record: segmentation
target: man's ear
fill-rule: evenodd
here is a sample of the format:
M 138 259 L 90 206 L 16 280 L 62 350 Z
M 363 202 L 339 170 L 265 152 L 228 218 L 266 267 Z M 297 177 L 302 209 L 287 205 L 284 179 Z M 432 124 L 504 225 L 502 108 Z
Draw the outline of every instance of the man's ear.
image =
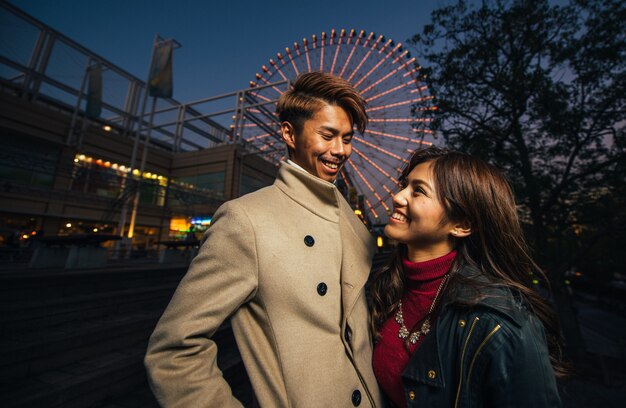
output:
M 296 143 L 295 138 L 295 130 L 293 126 L 290 122 L 285 121 L 280 124 L 281 135 L 282 133 L 282 138 L 286 144 L 289 150 L 291 151 L 295 150 Z
M 466 221 L 462 221 L 464 222 L 455 223 L 451 229 L 450 232 L 451 235 L 456 238 L 464 238 L 470 235 L 472 231 L 470 223 Z

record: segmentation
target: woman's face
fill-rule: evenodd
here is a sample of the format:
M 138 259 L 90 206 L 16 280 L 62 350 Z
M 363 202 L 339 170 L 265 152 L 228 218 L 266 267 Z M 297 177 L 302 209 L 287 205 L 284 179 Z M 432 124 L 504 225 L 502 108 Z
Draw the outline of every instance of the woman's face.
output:
M 442 256 L 450 252 L 454 247 L 455 226 L 452 222 L 444 221 L 444 209 L 438 199 L 432 173 L 432 162 L 427 162 L 417 165 L 408 175 L 405 187 L 393 197 L 394 211 L 384 231 L 386 236 L 408 246 L 409 253 L 424 259 L 410 259 L 414 261 L 431 259 L 437 256 Z

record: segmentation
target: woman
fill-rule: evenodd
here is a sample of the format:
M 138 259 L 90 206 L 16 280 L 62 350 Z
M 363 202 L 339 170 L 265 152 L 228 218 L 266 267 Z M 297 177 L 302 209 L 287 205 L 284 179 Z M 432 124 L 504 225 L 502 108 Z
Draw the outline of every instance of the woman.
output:
M 551 307 L 531 289 L 532 274 L 543 275 L 528 254 L 518 219 L 512 190 L 503 175 L 492 166 L 475 157 L 434 147 L 415 152 L 400 177 L 401 191 L 394 196 L 394 211 L 384 232 L 387 236 L 398 243 L 390 262 L 373 276 L 370 288 L 373 305 L 372 327 L 377 343 L 374 350 L 373 367 L 378 380 L 389 401 L 395 406 L 444 407 L 546 407 L 561 406 L 554 375 L 565 373 L 557 340 L 558 328 Z

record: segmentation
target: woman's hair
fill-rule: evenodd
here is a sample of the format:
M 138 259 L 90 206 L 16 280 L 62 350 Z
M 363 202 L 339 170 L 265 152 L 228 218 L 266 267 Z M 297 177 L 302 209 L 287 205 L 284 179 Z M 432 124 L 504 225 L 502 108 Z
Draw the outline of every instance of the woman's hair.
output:
M 455 239 L 456 258 L 452 266 L 450 278 L 442 297 L 448 298 L 461 285 L 474 287 L 476 296 L 465 305 L 477 304 L 483 297 L 480 288 L 489 285 L 505 286 L 525 299 L 530 309 L 542 322 L 546 330 L 551 361 L 557 376 L 562 376 L 566 371 L 562 362 L 558 322 L 551 306 L 532 289 L 532 274 L 538 275 L 547 283 L 545 275 L 529 255 L 517 213 L 513 191 L 505 176 L 496 168 L 477 157 L 462 153 L 434 147 L 415 151 L 399 177 L 400 184 L 405 186 L 410 172 L 421 163 L 430 162 L 437 197 L 444 210 L 444 222 L 464 222 L 471 228 L 471 235 Z M 405 290 L 405 282 L 402 261 L 407 255 L 407 245 L 400 243 L 396 247 L 388 264 L 373 274 L 370 285 L 372 304 L 372 328 L 374 335 L 378 337 L 381 326 L 393 313 Z M 489 283 L 474 279 L 467 280 L 455 273 L 461 265 L 471 265 L 486 277 Z
M 281 95 L 277 104 L 277 113 L 281 122 L 287 121 L 292 124 L 297 135 L 301 132 L 304 122 L 309 119 L 326 104 L 343 108 L 349 116 L 353 124 L 360 133 L 364 132 L 368 122 L 368 118 L 365 108 L 366 103 L 363 97 L 344 78 L 321 72 L 300 73 L 291 89 Z

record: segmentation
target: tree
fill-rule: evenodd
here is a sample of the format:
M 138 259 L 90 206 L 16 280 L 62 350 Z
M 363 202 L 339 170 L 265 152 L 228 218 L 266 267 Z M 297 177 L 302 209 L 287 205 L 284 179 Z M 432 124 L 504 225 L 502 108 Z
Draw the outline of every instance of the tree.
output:
M 564 6 L 553 5 L 541 0 L 485 0 L 474 6 L 461 1 L 433 12 L 432 22 L 411 40 L 421 60 L 429 65 L 424 71 L 426 81 L 436 99 L 439 110 L 433 123 L 436 134 L 442 135 L 448 146 L 480 155 L 505 170 L 512 182 L 519 202 L 522 219 L 529 228 L 529 240 L 540 263 L 546 268 L 553 283 L 559 284 L 565 270 L 580 261 L 581 256 L 593 253 L 593 247 L 604 242 L 608 233 L 620 234 L 624 238 L 625 179 L 626 113 L 626 3 L 620 0 L 578 0 Z

